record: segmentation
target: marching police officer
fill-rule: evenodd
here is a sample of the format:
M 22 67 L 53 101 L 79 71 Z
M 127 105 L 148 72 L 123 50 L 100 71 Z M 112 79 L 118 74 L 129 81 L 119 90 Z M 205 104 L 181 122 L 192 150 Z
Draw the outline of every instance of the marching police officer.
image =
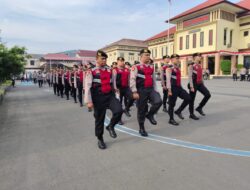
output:
M 57 69 L 54 69 L 52 72 L 52 81 L 53 85 L 54 95 L 57 95 L 57 82 L 56 81 Z
M 154 114 L 158 111 L 162 104 L 162 101 L 160 95 L 157 91 L 156 84 L 156 80 L 154 74 L 154 65 L 150 63 L 150 54 L 151 54 L 150 50 L 146 49 L 142 49 L 140 52 L 140 64 L 134 65 L 131 70 L 130 86 L 133 93 L 133 98 L 137 100 L 137 106 L 138 110 L 137 115 L 139 126 L 139 133 L 143 136 L 148 136 L 147 132 L 146 132 L 144 124 L 145 122 L 145 117 L 149 120 L 151 124 L 156 125 L 157 123 L 154 118 Z M 152 105 L 149 111 L 147 110 L 148 106 L 148 102 L 149 100 Z
M 171 57 L 172 66 L 171 64 L 167 70 L 166 76 L 167 78 L 167 85 L 169 100 L 169 110 L 168 110 L 170 118 L 169 123 L 170 124 L 175 125 L 179 125 L 174 119 L 174 113 L 181 119 L 184 119 L 183 115 L 182 117 L 182 112 L 189 103 L 190 101 L 190 97 L 188 93 L 182 88 L 181 83 L 181 72 L 179 66 L 179 55 L 177 54 L 173 54 Z M 183 99 L 183 101 L 180 107 L 174 112 L 174 109 L 176 102 L 178 97 L 182 99 Z
M 127 117 L 131 117 L 130 113 L 129 112 L 130 107 L 132 106 L 134 101 L 132 95 L 132 93 L 129 87 L 130 70 L 126 68 L 125 67 L 124 61 L 125 61 L 123 57 L 118 57 L 117 60 L 117 67 L 113 69 L 113 74 L 114 88 L 116 92 L 120 95 L 120 103 L 122 104 L 124 99 L 125 108 L 124 111 Z
M 69 70 L 70 69 L 66 69 L 66 71 L 63 75 L 64 85 L 65 90 L 65 94 L 67 98 L 67 100 L 69 100 L 69 96 L 70 86 L 70 80 L 71 74 Z
M 98 139 L 98 147 L 101 149 L 105 149 L 106 145 L 103 138 L 104 129 L 104 125 L 106 110 L 109 109 L 111 110 L 113 115 L 109 124 L 106 128 L 109 132 L 109 133 L 112 138 L 116 138 L 117 136 L 114 128 L 116 124 L 120 121 L 123 111 L 120 103 L 118 99 L 116 99 L 115 94 L 112 87 L 112 73 L 111 68 L 106 65 L 108 55 L 104 52 L 99 50 L 97 52 L 96 60 L 97 62 L 95 67 L 90 69 L 87 73 L 85 80 L 85 94 L 84 99 L 87 104 L 88 108 L 94 108 L 95 126 L 95 134 Z
M 76 81 L 78 92 L 78 98 L 80 105 L 81 108 L 83 105 L 82 99 L 83 95 L 84 85 L 84 80 L 85 74 L 83 70 L 83 66 L 82 62 L 79 66 L 78 70 L 75 74 Z
M 50 70 L 50 87 L 54 86 L 53 85 L 53 70 Z
M 73 70 L 70 74 L 70 80 L 69 82 L 70 84 L 72 97 L 74 98 L 74 102 L 77 103 L 76 96 L 76 87 L 77 89 L 76 82 L 76 74 L 78 67 L 77 65 L 73 65 Z
M 163 110 L 164 112 L 168 112 L 167 109 L 167 104 L 168 92 L 166 82 L 166 71 L 169 66 L 170 58 L 167 54 L 166 56 L 163 56 L 163 61 L 164 61 L 163 65 L 161 69 L 161 82 L 163 90 Z
M 63 72 L 63 67 L 60 67 L 58 72 L 57 73 L 56 77 L 57 89 L 57 95 L 60 96 L 60 94 L 62 99 L 63 97 L 63 88 L 64 90 L 63 83 L 63 76 L 64 70 Z
M 197 90 L 198 91 L 204 95 L 204 97 L 197 108 L 196 107 L 196 111 L 200 113 L 203 116 L 205 116 L 205 113 L 203 112 L 203 108 L 211 97 L 211 95 L 209 91 L 205 86 L 203 80 L 203 75 L 201 63 L 201 54 L 199 53 L 194 53 L 193 56 L 194 62 L 188 66 L 189 75 L 189 83 L 188 88 L 189 86 L 191 100 L 189 104 L 190 118 L 195 120 L 199 120 L 198 119 L 194 114 L 194 103 L 196 95 Z

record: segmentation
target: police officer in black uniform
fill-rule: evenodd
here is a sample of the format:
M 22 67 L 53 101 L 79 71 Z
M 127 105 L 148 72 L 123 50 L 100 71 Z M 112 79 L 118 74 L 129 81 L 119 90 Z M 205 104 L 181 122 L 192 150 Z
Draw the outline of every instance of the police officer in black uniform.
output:
M 109 132 L 110 136 L 113 138 L 117 137 L 114 127 L 120 120 L 123 112 L 122 107 L 118 99 L 116 99 L 112 84 L 112 72 L 110 67 L 106 65 L 108 55 L 104 52 L 99 50 L 96 57 L 97 62 L 95 67 L 87 71 L 85 82 L 85 94 L 84 99 L 87 104 L 88 108 L 94 108 L 95 126 L 95 134 L 98 139 L 98 147 L 101 149 L 105 149 L 106 145 L 103 138 L 104 128 L 104 124 L 106 112 L 107 108 L 111 110 L 113 115 L 109 124 L 106 128 Z
M 70 69 L 66 69 L 66 71 L 63 76 L 64 83 L 65 93 L 67 100 L 69 100 L 70 85 L 70 78 L 71 74 L 69 70 Z
M 189 94 L 182 88 L 181 83 L 181 72 L 179 66 L 179 56 L 178 54 L 174 54 L 171 56 L 171 60 L 172 64 L 167 70 L 166 76 L 167 78 L 167 85 L 169 100 L 169 110 L 168 110 L 170 118 L 169 123 L 170 124 L 175 125 L 179 125 L 174 119 L 174 108 L 178 97 L 182 99 L 183 99 L 183 101 L 181 105 L 175 112 L 175 113 L 180 119 L 184 119 L 183 115 L 182 117 L 182 112 L 189 103 L 191 99 L 190 98 Z
M 167 106 L 168 92 L 166 82 L 166 71 L 169 66 L 170 58 L 170 56 L 166 55 L 167 56 L 163 56 L 163 60 L 164 62 L 161 68 L 161 74 L 160 72 L 161 76 L 160 74 L 161 78 L 161 82 L 163 90 L 163 110 L 164 112 L 168 112 L 167 110 Z
M 83 69 L 83 65 L 82 63 L 80 64 L 79 65 L 78 71 L 77 71 L 75 76 L 76 78 L 77 87 L 78 91 L 78 98 L 80 105 L 80 107 L 83 107 L 82 96 L 83 96 L 84 84 L 85 73 Z
M 74 102 L 77 103 L 76 94 L 76 87 L 77 89 L 76 80 L 76 74 L 78 67 L 77 65 L 73 65 L 73 70 L 70 74 L 70 84 L 72 97 L 74 98 Z
M 114 87 L 115 91 L 119 94 L 120 102 L 122 105 L 124 99 L 124 103 L 125 107 L 124 112 L 127 117 L 131 117 L 131 116 L 129 112 L 130 108 L 133 104 L 134 100 L 133 101 L 132 93 L 129 86 L 130 70 L 127 68 L 125 68 L 124 59 L 123 57 L 118 57 L 117 60 L 117 67 L 115 68 L 113 68 L 113 73 Z M 120 121 L 121 124 L 124 124 L 122 123 L 124 122 Z
M 156 79 L 155 80 L 154 69 L 154 65 L 150 63 L 150 54 L 151 54 L 150 50 L 146 49 L 142 49 L 140 52 L 140 56 L 141 60 L 140 64 L 134 65 L 131 70 L 130 87 L 133 93 L 133 98 L 137 100 L 137 110 L 138 108 L 137 116 L 140 129 L 139 128 L 139 133 L 143 136 L 148 136 L 148 135 L 145 129 L 144 123 L 146 117 L 150 122 L 152 124 L 157 126 L 157 122 L 154 118 L 154 114 L 158 111 L 162 104 L 162 101 L 160 95 L 157 90 Z M 152 105 L 149 111 L 148 110 L 148 101 Z
M 197 90 L 198 91 L 203 94 L 204 97 L 197 108 L 195 110 L 203 116 L 205 116 L 205 113 L 203 112 L 203 108 L 211 97 L 211 95 L 208 89 L 205 87 L 203 79 L 203 71 L 201 63 L 201 54 L 199 53 L 194 53 L 193 56 L 194 62 L 191 63 L 188 68 L 189 79 L 189 83 L 188 86 L 190 94 L 191 100 L 189 104 L 190 118 L 196 120 L 198 120 L 194 113 L 194 105 L 196 94 Z
M 56 78 L 57 82 L 57 95 L 62 97 L 60 98 L 63 98 L 63 92 L 64 88 L 63 83 L 63 76 L 64 70 L 63 72 L 63 68 L 62 65 L 59 69 L 59 71 L 57 73 L 57 80 Z

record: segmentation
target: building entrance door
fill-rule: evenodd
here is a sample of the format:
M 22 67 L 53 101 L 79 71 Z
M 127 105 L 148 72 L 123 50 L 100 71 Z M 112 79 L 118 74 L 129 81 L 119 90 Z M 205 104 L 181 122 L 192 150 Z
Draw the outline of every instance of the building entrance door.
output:
M 244 66 L 247 70 L 248 69 L 250 68 L 250 56 L 244 56 Z
M 210 74 L 214 75 L 215 73 L 215 57 L 208 57 L 208 68 L 210 72 Z

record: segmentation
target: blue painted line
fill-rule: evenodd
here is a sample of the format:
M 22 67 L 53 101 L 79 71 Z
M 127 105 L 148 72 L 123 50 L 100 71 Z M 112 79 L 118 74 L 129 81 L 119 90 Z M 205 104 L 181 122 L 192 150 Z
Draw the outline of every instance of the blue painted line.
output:
M 33 86 L 35 84 L 32 82 L 21 82 L 17 83 L 17 86 Z
M 210 152 L 227 155 L 237 156 L 244 157 L 250 157 L 250 151 L 239 150 L 224 148 L 211 146 L 199 144 L 197 144 L 190 142 L 180 140 L 166 137 L 153 134 L 149 133 L 148 136 L 149 137 L 142 137 L 136 130 L 128 128 L 124 126 L 116 124 L 116 130 L 130 135 L 154 141 L 163 143 L 164 144 L 172 145 L 186 148 Z M 106 117 L 105 124 L 107 126 L 110 121 L 110 119 Z

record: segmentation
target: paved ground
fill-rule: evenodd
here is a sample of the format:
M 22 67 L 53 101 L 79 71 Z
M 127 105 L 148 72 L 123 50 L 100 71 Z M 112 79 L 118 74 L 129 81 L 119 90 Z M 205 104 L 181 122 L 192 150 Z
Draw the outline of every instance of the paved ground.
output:
M 105 132 L 105 137 L 108 147 L 106 151 L 100 151 L 97 147 L 94 135 L 93 116 L 84 109 L 80 109 L 72 100 L 68 101 L 55 97 L 48 88 L 39 89 L 37 86 L 23 85 L 11 90 L 7 95 L 4 102 L 0 107 L 0 190 L 88 190 L 97 190 L 101 189 L 114 190 L 135 190 L 142 189 L 146 190 L 159 189 L 186 190 L 250 190 L 249 178 L 250 170 L 250 129 L 249 125 L 250 121 L 249 115 L 250 111 L 250 82 L 234 82 L 227 80 L 214 80 L 206 82 L 212 93 L 212 98 L 205 110 L 208 115 L 197 122 L 189 120 L 187 110 L 183 113 L 186 117 L 185 121 L 180 121 L 181 125 L 177 127 L 168 126 L 168 116 L 161 111 L 156 116 L 159 122 L 158 126 L 151 126 L 147 121 L 146 126 L 152 137 L 147 139 L 134 136 L 137 129 L 135 108 L 131 119 L 125 118 L 127 128 L 120 127 L 119 131 L 129 131 L 128 133 L 118 132 L 118 139 L 113 140 Z M 187 147 L 171 145 L 173 139 L 194 143 Z M 204 148 L 208 145 L 216 149 L 219 153 L 205 151 L 193 149 L 197 144 Z M 247 150 L 245 157 L 241 151 L 239 156 L 230 155 L 236 150 Z M 230 148 L 229 155 L 222 152 Z

